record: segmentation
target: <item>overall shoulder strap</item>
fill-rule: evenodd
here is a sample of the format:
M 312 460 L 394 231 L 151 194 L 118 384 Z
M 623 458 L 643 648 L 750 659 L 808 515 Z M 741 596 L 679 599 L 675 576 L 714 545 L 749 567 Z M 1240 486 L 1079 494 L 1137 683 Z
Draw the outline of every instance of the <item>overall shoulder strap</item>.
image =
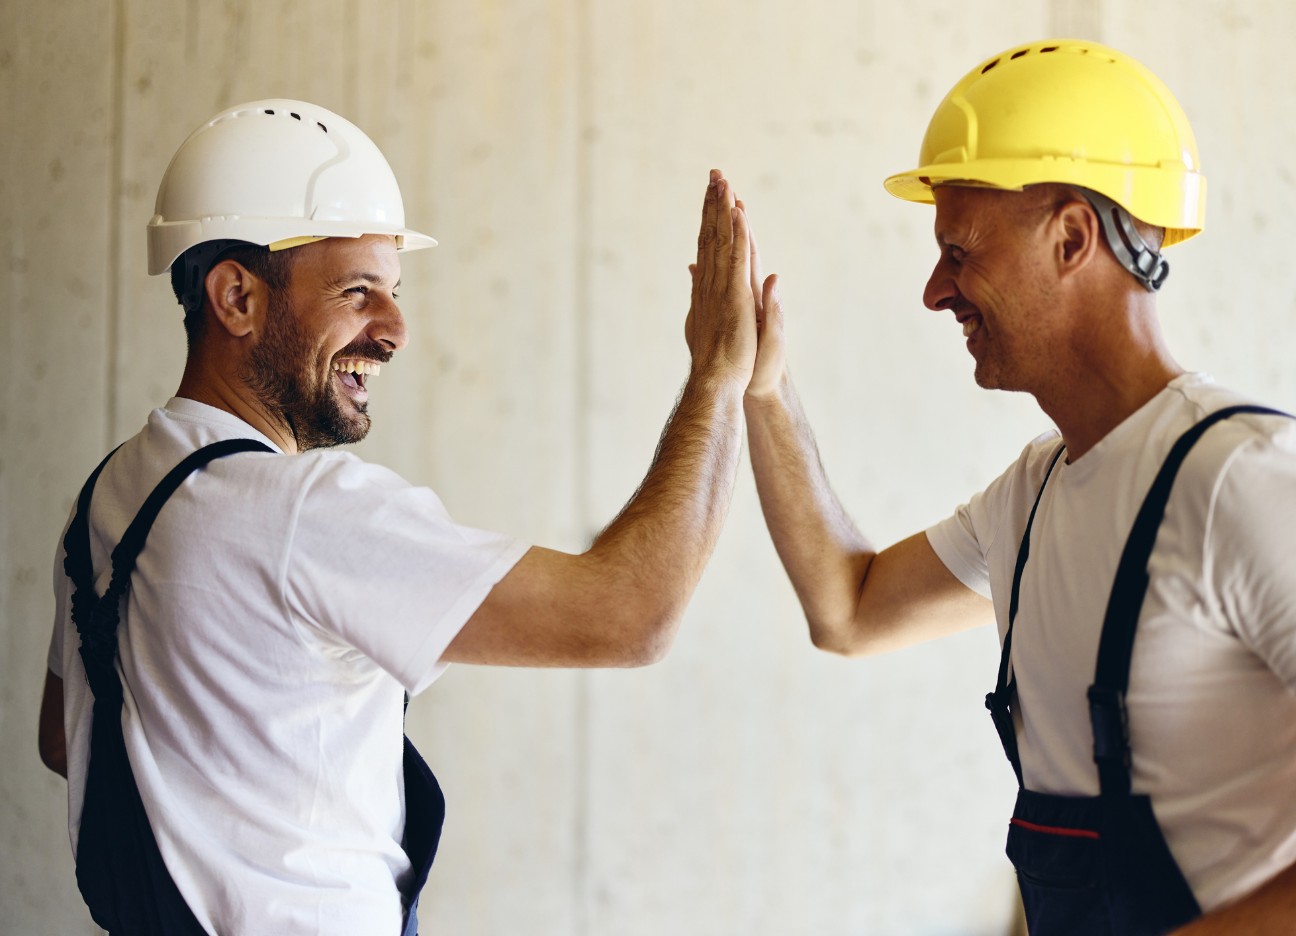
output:
M 1049 479 L 1065 449 L 1064 443 L 1058 447 L 1049 464 L 1028 517 L 1016 561 L 1010 597 L 1009 619 L 1001 650 L 1001 656 L 995 690 L 986 696 L 985 701 L 1007 757 L 1018 779 L 1019 786 L 1024 783 L 1012 711 L 1016 693 L 1015 674 L 1010 681 L 1009 672 L 1013 632 L 1018 608 L 1021 579 L 1029 556 L 1031 535 L 1034 519 Z
M 150 529 L 161 508 L 189 474 L 215 459 L 245 451 L 274 451 L 264 443 L 249 439 L 230 439 L 210 444 L 192 453 L 168 473 L 149 495 L 112 554 L 113 579 L 102 598 L 96 597 L 89 549 L 88 512 L 94 485 L 108 458 L 101 463 L 82 490 L 76 515 L 65 539 L 65 568 L 73 582 L 72 618 L 81 639 L 80 653 L 95 697 L 120 696 L 121 688 L 115 669 L 120 602 Z
M 229 439 L 210 444 L 193 452 L 172 469 L 158 484 L 149 495 L 112 554 L 114 580 L 120 575 L 129 575 L 142 548 L 153 523 L 164 504 L 190 474 L 216 459 L 241 452 L 252 451 L 274 452 L 269 446 L 259 441 L 250 439 Z
M 1188 453 L 1210 427 L 1234 415 L 1246 413 L 1290 416 L 1282 411 L 1255 405 L 1233 405 L 1210 414 L 1182 434 L 1170 450 L 1137 515 L 1121 556 L 1107 607 L 1100 640 L 1094 683 L 1088 693 L 1096 762 L 1104 795 L 1129 793 L 1130 789 L 1130 758 L 1128 716 L 1125 700 L 1136 630 L 1149 581 L 1148 563 L 1159 531 L 1173 483 Z
M 84 484 L 78 496 L 76 511 L 64 537 L 64 570 L 78 592 L 85 588 L 93 589 L 93 572 L 90 555 L 88 516 L 93 490 L 100 475 L 110 459 L 119 451 L 120 445 L 102 459 Z

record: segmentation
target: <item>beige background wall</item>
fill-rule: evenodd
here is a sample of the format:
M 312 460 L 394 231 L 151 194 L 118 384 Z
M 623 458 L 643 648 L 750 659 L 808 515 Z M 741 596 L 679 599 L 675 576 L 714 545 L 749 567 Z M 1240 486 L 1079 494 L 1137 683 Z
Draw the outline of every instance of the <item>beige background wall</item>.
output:
M 410 223 L 439 237 L 441 248 L 407 258 L 403 296 L 414 339 L 375 386 L 376 429 L 362 453 L 438 490 L 459 519 L 575 551 L 614 513 L 639 481 L 688 364 L 681 334 L 696 221 L 708 167 L 722 166 L 749 203 L 769 269 L 781 272 L 790 319 L 792 365 L 840 496 L 865 529 L 883 544 L 935 521 L 995 475 L 1046 422 L 1029 399 L 977 391 L 956 324 L 921 309 L 920 292 L 933 257 L 930 211 L 891 200 L 879 185 L 886 173 L 910 167 L 929 114 L 948 87 L 978 60 L 1015 43 L 1058 33 L 1100 39 L 1142 58 L 1176 91 L 1196 128 L 1211 188 L 1208 234 L 1174 251 L 1162 316 L 1180 360 L 1279 406 L 1296 407 L 1294 88 L 1296 7 L 1284 0 L 905 1 L 469 0 L 101 0 L 4 1 L 0 7 L 0 345 L 9 357 L 0 433 L 0 933 L 94 933 L 76 894 L 65 830 L 65 786 L 36 760 L 35 725 L 51 611 L 50 566 L 55 537 L 84 474 L 174 391 L 183 359 L 181 320 L 164 280 L 145 276 L 143 227 L 168 156 L 194 126 L 228 104 L 272 95 L 308 98 L 347 115 L 379 142 L 403 183 Z M 994 677 L 996 638 L 987 631 L 869 662 L 847 662 L 814 652 L 767 538 L 745 465 L 726 532 L 668 661 L 645 671 L 588 674 L 455 668 L 411 707 L 411 729 L 440 776 L 451 808 L 425 908 L 425 931 L 455 934 L 997 934 L 1008 930 L 1013 882 L 1000 845 L 1013 785 L 980 702 Z

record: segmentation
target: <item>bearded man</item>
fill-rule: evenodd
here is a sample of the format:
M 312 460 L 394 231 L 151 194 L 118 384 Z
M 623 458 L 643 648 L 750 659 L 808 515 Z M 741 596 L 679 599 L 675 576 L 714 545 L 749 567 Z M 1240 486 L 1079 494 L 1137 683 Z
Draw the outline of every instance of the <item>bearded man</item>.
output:
M 403 734 L 403 702 L 426 689 L 451 662 L 537 666 L 638 666 L 664 655 L 720 531 L 731 495 L 742 435 L 741 398 L 751 374 L 756 338 L 745 223 L 726 181 L 714 171 L 706 194 L 688 333 L 692 369 L 642 487 L 584 554 L 572 555 L 456 524 L 433 492 L 332 447 L 361 440 L 370 428 L 367 384 L 408 340 L 397 298 L 403 253 L 436 243 L 406 226 L 399 188 L 378 147 L 343 117 L 305 102 L 270 99 L 225 110 L 189 136 L 167 169 L 149 227 L 150 273 L 168 271 L 185 313 L 189 355 L 178 393 L 96 470 L 77 501 L 55 567 L 56 613 L 40 729 L 43 759 L 69 779 L 69 826 L 80 888 L 97 923 L 114 933 L 415 934 L 417 900 L 436 850 L 445 804 L 432 773 Z

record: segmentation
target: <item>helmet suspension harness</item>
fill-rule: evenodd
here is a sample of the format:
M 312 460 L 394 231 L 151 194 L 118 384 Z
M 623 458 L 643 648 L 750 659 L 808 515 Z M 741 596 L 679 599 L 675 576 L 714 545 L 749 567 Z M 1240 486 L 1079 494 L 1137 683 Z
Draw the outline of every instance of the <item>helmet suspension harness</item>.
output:
M 1151 248 L 1138 232 L 1128 211 L 1109 198 L 1091 190 L 1084 190 L 1082 194 L 1094 209 L 1101 223 L 1106 240 L 1118 262 L 1129 272 L 1150 292 L 1158 291 L 1169 274 L 1169 264 L 1160 253 Z

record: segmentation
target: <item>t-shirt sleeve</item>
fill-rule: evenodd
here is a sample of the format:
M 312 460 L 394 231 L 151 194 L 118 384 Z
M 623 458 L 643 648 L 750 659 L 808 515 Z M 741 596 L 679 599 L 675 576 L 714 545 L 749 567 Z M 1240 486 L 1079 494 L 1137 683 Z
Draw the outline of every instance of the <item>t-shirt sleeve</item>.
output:
M 966 586 L 984 597 L 990 598 L 990 583 L 986 552 L 978 535 L 976 517 L 983 515 L 978 502 L 985 496 L 983 492 L 974 496 L 972 501 L 962 505 L 949 517 L 926 530 L 927 539 L 938 557 L 954 576 Z
M 984 597 L 991 598 L 992 551 L 1000 562 L 1008 549 L 1014 557 L 1021 532 L 1015 525 L 1020 518 L 1022 530 L 1030 504 L 1058 450 L 1057 433 L 1053 431 L 1041 435 L 1025 447 L 1018 459 L 987 487 L 958 508 L 953 514 L 928 529 L 926 535 L 933 550 L 954 576 L 966 586 Z M 999 543 L 1000 537 L 1013 536 L 1007 543 Z
M 1293 533 L 1296 529 L 1296 424 L 1291 424 L 1273 438 L 1258 438 L 1238 447 L 1217 480 L 1208 520 L 1205 544 L 1207 576 L 1227 621 L 1243 642 L 1270 667 L 1291 691 L 1296 692 L 1296 568 L 1293 564 Z
M 301 496 L 287 563 L 285 598 L 296 613 L 337 641 L 366 655 L 398 680 L 412 696 L 428 686 L 444 668 L 440 655 L 498 582 L 526 551 L 527 545 L 507 536 L 455 524 L 433 491 L 409 484 L 391 471 L 346 455 L 323 459 Z

